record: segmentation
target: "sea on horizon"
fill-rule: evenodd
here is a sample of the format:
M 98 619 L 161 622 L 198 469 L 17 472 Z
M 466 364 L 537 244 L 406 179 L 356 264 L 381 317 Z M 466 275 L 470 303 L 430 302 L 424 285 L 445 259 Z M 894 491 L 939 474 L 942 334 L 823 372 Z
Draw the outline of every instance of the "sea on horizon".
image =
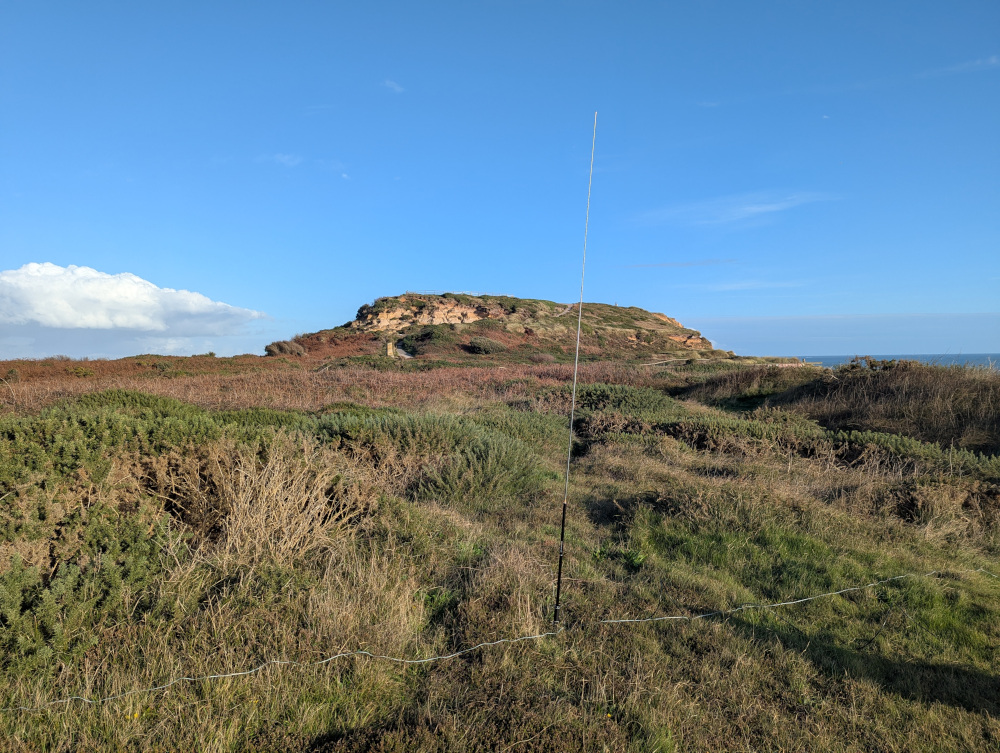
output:
M 929 364 L 947 366 L 957 365 L 964 366 L 986 367 L 997 369 L 1000 365 L 1000 354 L 994 353 L 984 354 L 896 354 L 892 355 L 876 354 L 862 354 L 880 360 L 913 360 Z M 821 355 L 819 356 L 800 356 L 801 360 L 831 368 L 847 363 L 857 356 L 853 355 Z

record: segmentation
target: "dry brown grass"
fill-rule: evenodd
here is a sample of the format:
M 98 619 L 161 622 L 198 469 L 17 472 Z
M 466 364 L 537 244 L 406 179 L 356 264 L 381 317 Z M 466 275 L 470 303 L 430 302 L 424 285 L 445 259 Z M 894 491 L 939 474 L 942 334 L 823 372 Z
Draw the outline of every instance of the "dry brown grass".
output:
M 330 551 L 336 538 L 350 533 L 349 525 L 371 510 L 377 501 L 377 493 L 372 482 L 374 474 L 342 454 L 321 446 L 311 438 L 293 439 L 282 434 L 269 444 L 262 459 L 258 448 L 231 447 L 232 469 L 220 503 L 228 510 L 223 525 L 222 546 L 219 556 L 245 565 L 268 561 L 285 566 L 315 553 Z
M 280 432 L 265 444 L 245 444 L 226 438 L 158 455 L 131 459 L 127 467 L 112 470 L 104 491 L 121 505 L 145 492 L 158 498 L 166 510 L 182 521 L 197 546 L 210 541 L 213 554 L 245 565 L 267 560 L 284 567 L 330 549 L 336 539 L 351 535 L 354 526 L 375 509 L 380 495 L 400 492 L 402 480 L 415 471 L 402 458 L 376 466 L 354 454 L 322 444 L 311 437 Z

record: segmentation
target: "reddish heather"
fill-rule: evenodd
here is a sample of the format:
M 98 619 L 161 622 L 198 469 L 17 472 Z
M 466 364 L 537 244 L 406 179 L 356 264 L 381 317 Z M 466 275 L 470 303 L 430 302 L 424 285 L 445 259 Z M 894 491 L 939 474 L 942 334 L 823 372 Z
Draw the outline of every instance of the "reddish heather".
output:
M 444 367 L 426 371 L 380 370 L 362 366 L 315 367 L 315 361 L 251 356 L 217 359 L 209 357 L 173 358 L 148 356 L 110 361 L 79 361 L 61 360 L 0 362 L 0 377 L 7 375 L 0 387 L 0 409 L 24 413 L 35 412 L 62 399 L 106 389 L 127 389 L 168 396 L 211 409 L 235 409 L 258 406 L 282 409 L 317 410 L 332 402 L 349 401 L 376 407 L 392 405 L 427 406 L 442 400 L 477 398 L 504 400 L 535 395 L 539 388 L 565 384 L 572 380 L 572 366 L 561 364 L 492 366 L 488 367 Z M 647 383 L 646 369 L 604 362 L 580 365 L 581 380 L 633 384 Z

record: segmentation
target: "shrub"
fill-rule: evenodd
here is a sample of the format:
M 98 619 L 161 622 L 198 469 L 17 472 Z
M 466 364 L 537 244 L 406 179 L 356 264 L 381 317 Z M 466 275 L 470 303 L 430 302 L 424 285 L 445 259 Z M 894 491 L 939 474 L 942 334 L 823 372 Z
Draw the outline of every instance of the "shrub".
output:
M 502 343 L 487 337 L 478 336 L 471 339 L 468 348 L 472 353 L 486 355 L 500 353 L 506 351 L 507 347 Z
M 435 346 L 443 346 L 454 342 L 455 336 L 452 325 L 425 325 L 415 332 L 410 332 L 397 344 L 407 352 L 418 355 Z
M 993 483 L 1000 481 L 1000 456 L 983 454 L 950 447 L 946 449 L 935 443 L 928 443 L 906 436 L 870 431 L 827 431 L 828 440 L 833 443 L 842 459 L 851 463 L 864 456 L 871 458 L 893 458 L 905 465 L 908 472 L 916 474 L 936 473 L 943 476 L 966 475 Z
M 579 386 L 577 393 L 577 401 L 580 408 L 594 410 L 612 410 L 638 417 L 651 417 L 664 412 L 675 413 L 678 405 L 673 399 L 655 389 L 612 384 L 590 384 Z
M 102 481 L 109 471 L 112 457 L 121 453 L 160 454 L 179 447 L 188 447 L 220 438 L 223 434 L 249 441 L 257 441 L 273 435 L 277 428 L 305 428 L 308 424 L 306 417 L 295 413 L 256 409 L 223 414 L 214 414 L 176 400 L 125 390 L 111 390 L 84 396 L 73 402 L 51 408 L 34 417 L 5 417 L 0 422 L 0 489 L 13 488 L 30 483 L 38 474 L 49 478 L 47 482 L 81 476 L 92 481 Z
M 520 304 L 521 305 L 525 302 L 519 299 L 508 296 L 482 296 L 483 300 L 488 303 L 492 303 L 500 307 L 505 313 L 509 315 L 517 312 Z
M 285 355 L 302 356 L 306 354 L 306 350 L 300 343 L 293 341 L 276 341 L 266 346 L 265 351 L 266 355 L 271 356 Z
M 369 315 L 373 316 L 393 308 L 401 306 L 397 297 L 388 296 L 378 298 L 371 304 L 364 304 L 360 306 L 356 313 L 356 319 L 360 320 Z
M 468 419 L 482 427 L 520 441 L 526 445 L 536 448 L 548 457 L 561 456 L 564 463 L 567 437 L 568 416 L 560 414 L 551 414 L 517 410 L 506 406 L 493 406 L 470 415 Z
M 414 497 L 458 503 L 477 511 L 491 508 L 499 501 L 532 497 L 539 493 L 544 477 L 538 457 L 523 443 L 465 419 L 449 416 L 401 414 L 362 415 L 351 413 L 335 413 L 319 417 L 317 427 L 317 435 L 339 444 L 355 457 L 366 458 L 376 466 L 381 474 Z
M 707 375 L 704 380 L 688 380 L 696 382 L 692 386 L 681 388 L 674 392 L 679 396 L 690 397 L 704 403 L 732 409 L 752 409 L 762 404 L 769 397 L 814 381 L 821 375 L 816 369 L 806 367 L 785 368 L 769 365 L 733 366 L 723 365 L 719 368 L 710 364 L 696 371 Z
M 88 509 L 77 509 L 64 516 L 53 532 L 50 544 L 57 565 L 50 571 L 47 560 L 42 566 L 28 565 L 16 554 L 0 578 L 0 640 L 6 668 L 34 671 L 76 660 L 97 642 L 97 628 L 100 624 L 138 618 L 154 606 L 156 589 L 152 586 L 166 564 L 167 529 L 163 518 L 148 520 L 144 516 L 126 515 L 99 502 Z

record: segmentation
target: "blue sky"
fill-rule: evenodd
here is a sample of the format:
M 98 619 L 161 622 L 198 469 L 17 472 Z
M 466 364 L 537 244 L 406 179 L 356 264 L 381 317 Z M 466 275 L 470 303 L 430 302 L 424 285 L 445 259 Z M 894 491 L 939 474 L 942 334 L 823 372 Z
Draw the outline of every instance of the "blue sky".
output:
M 767 354 L 1000 352 L 1000 4 L 994 2 L 630 2 L 106 3 L 0 2 L 0 357 L 53 354 L 115 356 L 138 352 L 260 352 L 269 341 L 344 323 L 363 302 L 408 290 L 479 291 L 569 301 L 577 297 L 593 113 L 599 112 L 585 298 L 665 312 L 736 352 Z

